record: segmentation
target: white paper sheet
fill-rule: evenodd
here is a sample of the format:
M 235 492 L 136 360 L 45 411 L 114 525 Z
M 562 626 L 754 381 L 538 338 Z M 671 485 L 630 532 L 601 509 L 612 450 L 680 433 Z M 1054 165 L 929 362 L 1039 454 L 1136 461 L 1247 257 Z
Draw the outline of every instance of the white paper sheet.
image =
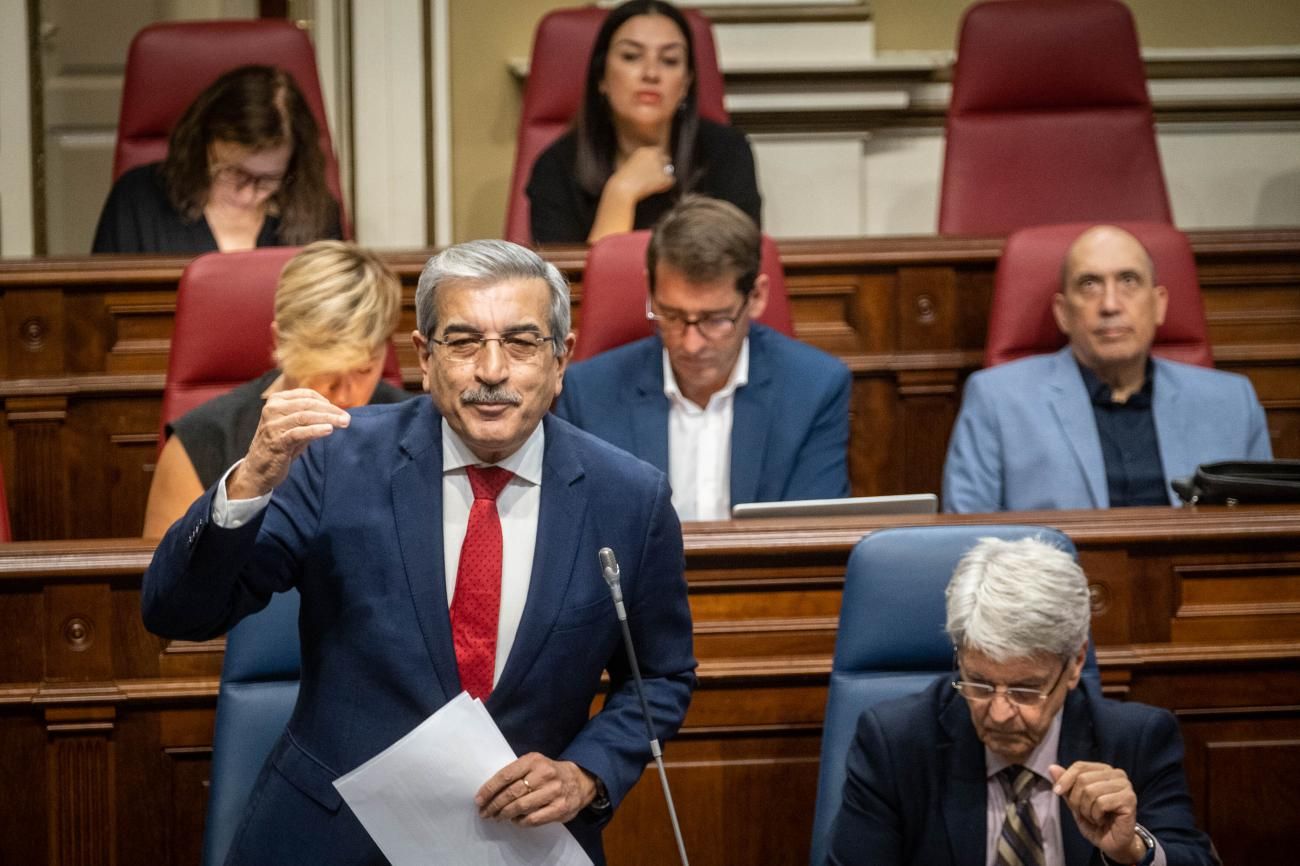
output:
M 517 757 L 480 701 L 462 692 L 391 747 L 335 781 L 335 786 L 392 866 L 427 866 L 431 864 L 456 864 L 460 866 L 592 866 L 589 858 L 564 825 L 550 824 L 539 827 L 520 827 L 508 821 L 480 818 L 473 796 L 487 779 Z

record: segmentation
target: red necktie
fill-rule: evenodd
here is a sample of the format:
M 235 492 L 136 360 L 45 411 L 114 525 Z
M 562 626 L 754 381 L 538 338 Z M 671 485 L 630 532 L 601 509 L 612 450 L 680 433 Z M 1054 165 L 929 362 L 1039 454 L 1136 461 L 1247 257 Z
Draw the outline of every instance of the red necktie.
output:
M 469 516 L 465 538 L 461 550 L 450 616 L 457 662 L 462 686 L 472 697 L 486 699 L 492 690 L 495 663 L 503 552 L 502 530 L 496 504 L 497 498 L 512 476 L 510 471 L 496 467 L 471 467 L 468 474 L 474 497 Z

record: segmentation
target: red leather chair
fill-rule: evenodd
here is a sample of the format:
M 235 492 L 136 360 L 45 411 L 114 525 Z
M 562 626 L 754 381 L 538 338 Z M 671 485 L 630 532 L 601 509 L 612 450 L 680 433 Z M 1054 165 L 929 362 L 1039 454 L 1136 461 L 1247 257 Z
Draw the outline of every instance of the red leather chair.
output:
M 130 168 L 165 158 L 172 127 L 197 96 L 218 77 L 231 69 L 250 64 L 275 65 L 291 74 L 309 106 L 320 130 L 320 144 L 325 157 L 327 185 L 338 202 L 343 203 L 337 160 L 333 150 L 312 45 L 305 31 L 283 19 L 164 22 L 150 25 L 141 30 L 132 40 L 126 65 L 113 171 L 114 181 Z M 346 217 L 341 213 L 345 236 L 351 235 Z
M 1153 117 L 1135 30 L 1129 10 L 1116 0 L 996 0 L 972 5 L 963 18 L 949 114 L 938 230 L 944 234 L 1003 234 L 1024 226 L 1084 220 L 1095 222 L 1125 220 L 1172 222 L 1155 136 Z
M 599 353 L 653 334 L 654 326 L 646 317 L 646 300 L 649 289 L 645 268 L 646 255 L 650 234 L 648 229 L 603 237 L 588 252 L 582 283 L 581 319 L 572 360 L 580 361 Z M 778 250 L 770 237 L 763 234 L 761 272 L 769 277 L 769 298 L 765 311 L 758 321 L 789 336 L 794 334 L 791 310 Z
M 265 373 L 273 367 L 271 330 L 275 288 L 282 268 L 300 248 L 270 247 L 250 251 L 206 254 L 195 258 L 183 271 L 178 288 L 175 317 L 161 410 L 161 424 L 165 425 L 195 407 Z M 402 388 L 401 372 L 394 349 L 390 343 L 383 378 Z
M 608 9 L 591 6 L 554 10 L 543 17 L 535 32 L 528 79 L 524 93 L 505 229 L 505 238 L 524 245 L 532 244 L 529 204 L 525 190 L 537 157 L 568 128 L 582 101 L 591 51 L 597 32 L 608 13 Z M 710 21 L 695 10 L 683 10 L 691 25 L 696 67 L 697 104 L 701 117 L 721 123 L 730 122 L 723 104 L 723 79 L 717 64 L 716 52 Z
M 1014 232 L 1008 238 L 997 268 L 983 365 L 989 367 L 1029 355 L 1051 352 L 1065 345 L 1066 339 L 1057 327 L 1051 311 L 1052 297 L 1061 289 L 1061 266 L 1067 251 L 1075 239 L 1094 223 L 1074 223 L 1033 227 Z M 1161 357 L 1207 367 L 1214 367 L 1204 308 L 1193 255 L 1185 234 L 1165 223 L 1116 223 L 1131 233 L 1149 250 L 1154 263 L 1157 283 L 1167 287 L 1169 298 L 1166 321 L 1157 331 L 1152 351 Z

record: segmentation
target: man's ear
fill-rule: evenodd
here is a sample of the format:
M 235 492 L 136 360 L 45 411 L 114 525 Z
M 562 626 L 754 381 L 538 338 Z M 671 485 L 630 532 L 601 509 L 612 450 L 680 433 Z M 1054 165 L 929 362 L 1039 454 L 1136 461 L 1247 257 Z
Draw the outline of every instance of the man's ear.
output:
M 1089 640 L 1085 640 L 1075 657 L 1071 660 L 1070 665 L 1071 669 L 1068 686 L 1071 689 L 1075 688 L 1080 680 L 1083 669 L 1086 663 L 1089 644 Z
M 770 281 L 767 275 L 760 273 L 755 279 L 753 288 L 749 296 L 748 314 L 750 319 L 755 320 L 759 319 L 765 310 L 768 302 L 769 296 Z
M 1063 293 L 1058 292 L 1053 295 L 1052 302 L 1052 311 L 1054 319 L 1059 330 L 1063 334 L 1069 337 L 1068 322 L 1068 317 L 1066 308 L 1067 300 Z
M 1168 302 L 1168 293 L 1167 288 L 1163 285 L 1156 285 L 1153 290 L 1155 294 L 1156 312 L 1156 325 L 1158 327 L 1164 324 L 1167 312 Z
M 411 332 L 411 339 L 422 373 L 422 388 L 427 392 L 430 388 L 430 366 L 432 362 L 429 351 L 429 347 L 426 337 L 416 329 Z

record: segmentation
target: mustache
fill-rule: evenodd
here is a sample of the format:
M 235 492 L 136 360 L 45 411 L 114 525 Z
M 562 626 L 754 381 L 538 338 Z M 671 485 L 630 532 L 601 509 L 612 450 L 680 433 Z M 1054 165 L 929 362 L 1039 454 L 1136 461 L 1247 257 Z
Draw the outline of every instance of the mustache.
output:
M 460 398 L 461 404 L 501 404 L 520 405 L 523 397 L 518 393 L 502 386 L 479 386 L 479 387 L 462 392 Z

